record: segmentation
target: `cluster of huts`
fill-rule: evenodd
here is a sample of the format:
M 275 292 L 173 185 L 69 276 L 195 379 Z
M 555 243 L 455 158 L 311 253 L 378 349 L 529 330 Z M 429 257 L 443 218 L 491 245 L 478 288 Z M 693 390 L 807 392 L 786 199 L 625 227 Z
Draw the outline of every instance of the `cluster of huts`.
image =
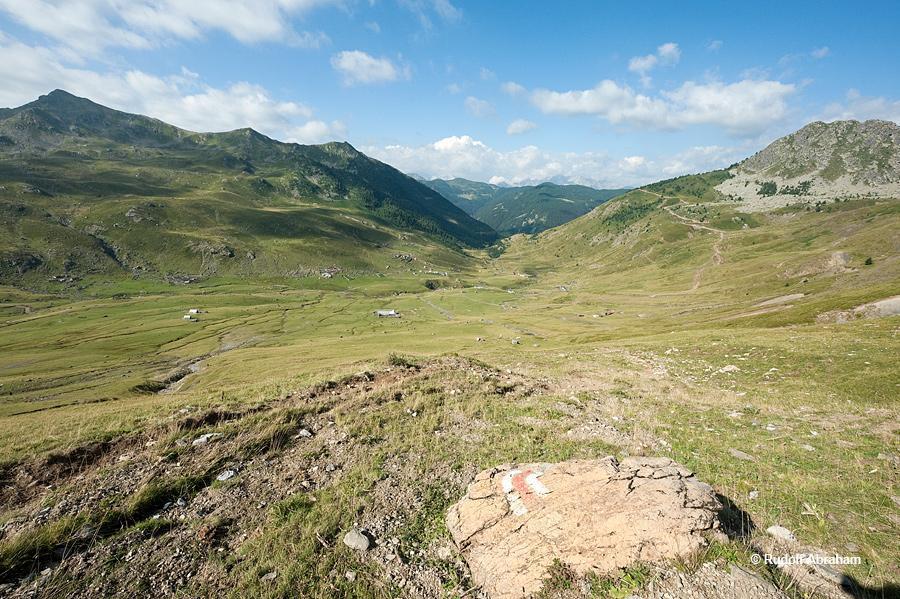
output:
M 194 322 L 199 321 L 198 315 L 202 313 L 202 310 L 195 308 L 190 308 L 187 313 L 183 316 L 183 320 Z

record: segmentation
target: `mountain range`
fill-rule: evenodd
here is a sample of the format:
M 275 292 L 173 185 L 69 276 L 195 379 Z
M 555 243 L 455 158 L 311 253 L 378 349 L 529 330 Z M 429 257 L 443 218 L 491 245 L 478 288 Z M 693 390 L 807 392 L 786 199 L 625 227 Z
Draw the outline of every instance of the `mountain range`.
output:
M 347 143 L 304 145 L 277 142 L 249 128 L 222 133 L 192 133 L 151 118 L 116 111 L 58 90 L 23 106 L 0 112 L 0 278 L 25 274 L 42 264 L 45 271 L 91 273 L 135 272 L 288 275 L 338 267 L 367 271 L 380 270 L 394 254 L 442 255 L 442 262 L 458 260 L 462 247 L 483 247 L 499 238 L 490 227 L 470 217 L 439 194 L 393 168 L 360 153 Z
M 503 235 L 519 233 L 535 233 L 558 226 L 586 213 L 612 198 L 625 193 L 628 189 L 596 189 L 581 185 L 563 185 L 547 182 L 532 186 L 506 187 L 459 178 L 449 180 L 437 179 L 422 181 L 473 217 L 487 224 Z
M 148 117 L 120 112 L 58 90 L 21 107 L 0 110 L 0 280 L 29 282 L 111 275 L 179 279 L 197 276 L 286 277 L 331 275 L 338 272 L 377 275 L 393 268 L 444 272 L 472 265 L 473 251 L 496 243 L 503 234 L 532 233 L 544 254 L 577 257 L 578 252 L 597 252 L 605 240 L 615 247 L 638 246 L 651 253 L 667 246 L 658 244 L 695 234 L 689 222 L 716 223 L 717 228 L 755 227 L 766 220 L 753 215 L 797 206 L 818 209 L 835 200 L 900 197 L 900 127 L 887 121 L 813 123 L 727 169 L 658 182 L 636 190 L 598 190 L 582 186 L 547 183 L 525 187 L 504 187 L 460 179 L 419 181 L 342 143 L 303 145 L 278 142 L 248 128 L 218 134 L 189 132 Z M 576 251 L 575 238 L 590 240 L 589 247 Z

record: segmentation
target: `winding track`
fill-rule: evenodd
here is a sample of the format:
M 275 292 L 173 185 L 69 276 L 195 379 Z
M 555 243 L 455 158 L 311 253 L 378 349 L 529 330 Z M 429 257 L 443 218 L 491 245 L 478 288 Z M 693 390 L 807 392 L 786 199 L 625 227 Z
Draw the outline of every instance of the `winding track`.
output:
M 722 254 L 721 248 L 725 238 L 726 231 L 706 225 L 699 221 L 685 217 L 675 212 L 672 206 L 665 206 L 662 208 L 675 218 L 685 223 L 694 229 L 705 230 L 718 234 L 718 240 L 714 243 L 712 248 L 713 252 L 710 260 L 699 267 L 694 273 L 693 278 L 692 285 L 688 292 L 696 291 L 699 287 L 702 280 L 703 274 L 707 267 L 713 265 L 717 266 L 724 263 L 724 258 Z M 664 199 L 662 194 L 645 189 L 640 189 L 640 191 L 659 197 L 660 199 Z M 687 205 L 683 200 L 679 200 L 679 205 Z

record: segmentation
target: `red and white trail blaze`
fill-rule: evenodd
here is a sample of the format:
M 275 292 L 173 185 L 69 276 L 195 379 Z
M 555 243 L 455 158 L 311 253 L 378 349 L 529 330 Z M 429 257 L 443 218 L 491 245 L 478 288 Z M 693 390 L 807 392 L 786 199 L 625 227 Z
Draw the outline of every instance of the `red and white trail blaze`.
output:
M 551 492 L 538 478 L 544 474 L 540 471 L 512 469 L 503 476 L 502 487 L 513 513 L 519 517 L 529 512 L 528 506 L 541 497 Z

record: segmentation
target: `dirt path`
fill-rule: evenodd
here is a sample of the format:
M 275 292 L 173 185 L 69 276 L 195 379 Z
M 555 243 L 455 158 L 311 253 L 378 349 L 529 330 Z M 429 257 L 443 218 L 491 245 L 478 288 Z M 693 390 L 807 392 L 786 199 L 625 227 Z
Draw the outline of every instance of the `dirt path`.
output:
M 718 239 L 713 245 L 711 258 L 697 269 L 694 274 L 690 291 L 694 291 L 698 289 L 701 283 L 703 274 L 710 265 L 720 266 L 724 261 L 721 251 L 721 247 L 725 239 L 725 232 L 719 229 L 714 228 L 683 216 L 676 213 L 669 205 L 663 208 L 672 216 L 695 229 L 702 230 L 706 230 L 718 234 Z
M 686 224 L 694 229 L 710 231 L 718 235 L 717 241 L 713 244 L 712 251 L 712 255 L 709 261 L 700 266 L 694 273 L 692 281 L 692 285 L 687 292 L 692 292 L 697 290 L 701 283 L 704 272 L 709 266 L 713 265 L 717 266 L 724 263 L 724 258 L 722 254 L 722 245 L 725 240 L 726 231 L 706 225 L 701 222 L 681 215 L 675 212 L 672 206 L 663 206 L 663 209 L 676 219 Z M 663 194 L 645 189 L 639 190 L 663 199 Z M 683 201 L 679 200 L 679 205 L 686 205 Z
M 424 303 L 436 311 L 442 316 L 448 320 L 453 320 L 454 317 L 453 313 L 437 305 L 424 297 L 418 298 Z

